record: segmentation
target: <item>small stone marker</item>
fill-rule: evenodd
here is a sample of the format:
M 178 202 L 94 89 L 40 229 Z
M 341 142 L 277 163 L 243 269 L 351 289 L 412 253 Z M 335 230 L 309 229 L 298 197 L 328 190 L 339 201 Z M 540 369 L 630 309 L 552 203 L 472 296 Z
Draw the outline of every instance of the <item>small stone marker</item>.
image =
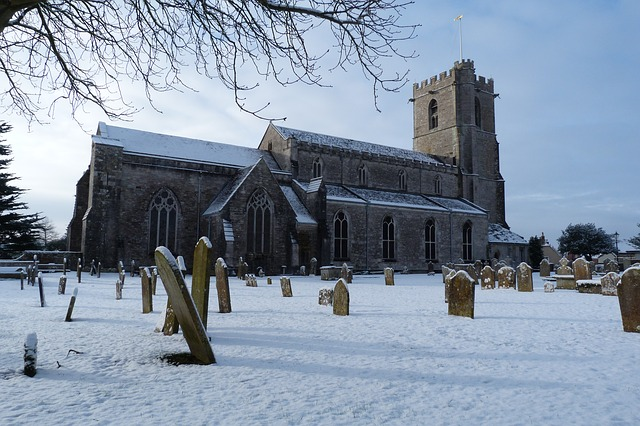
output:
M 319 291 L 319 304 L 325 306 L 327 306 L 332 305 L 333 301 L 333 289 L 326 287 L 325 288 L 321 288 Z
M 456 275 L 456 271 L 452 269 L 448 269 L 448 274 L 444 279 L 445 299 L 445 303 L 448 303 L 449 299 L 449 295 L 451 282 L 452 278 Z
M 39 272 L 37 277 L 38 283 L 40 300 L 41 304 L 41 307 L 45 307 L 46 305 L 45 297 L 44 293 L 43 284 L 42 274 L 43 273 Z
M 64 294 L 65 294 L 66 288 L 67 279 L 66 275 L 63 274 L 59 279 L 58 292 L 59 295 Z
M 471 276 L 465 271 L 458 271 L 450 280 L 448 311 L 449 315 L 461 316 L 465 317 L 474 318 L 475 287 L 475 283 Z
M 141 284 L 142 300 L 142 313 L 144 314 L 149 313 L 153 311 L 153 299 L 152 295 L 151 274 L 149 268 L 145 267 L 140 269 Z
M 215 358 L 204 327 L 187 287 L 182 274 L 175 259 L 167 247 L 159 246 L 155 252 L 155 260 L 161 278 L 174 310 L 176 316 L 183 330 L 183 334 L 193 356 L 199 360 L 202 364 L 208 364 L 215 363 Z
M 533 292 L 533 286 L 532 269 L 529 265 L 523 262 L 518 265 L 517 270 L 517 287 L 518 291 L 523 292 Z
M 206 237 L 201 237 L 195 247 L 194 252 L 192 276 L 192 285 L 191 292 L 194 303 L 202 321 L 204 328 L 207 328 L 208 319 L 209 297 L 210 288 L 211 268 L 213 257 L 213 248 L 210 240 Z
M 434 275 L 434 265 L 432 261 L 429 261 L 427 265 L 427 274 L 430 275 Z
M 495 282 L 494 271 L 492 267 L 487 265 L 482 268 L 480 276 L 481 276 L 481 289 L 495 289 Z
M 96 274 L 96 266 L 95 259 L 92 259 L 90 266 L 90 276 L 92 276 Z
M 385 281 L 385 285 L 390 286 L 394 286 L 394 272 L 393 268 L 387 267 L 385 267 L 384 270 Z
M 333 314 L 341 316 L 349 316 L 349 306 L 350 302 L 349 291 L 347 285 L 343 279 L 339 279 L 336 284 L 333 291 Z
M 264 277 L 265 275 L 264 271 L 262 267 L 258 267 L 257 269 L 257 273 L 259 277 Z
M 515 289 L 516 283 L 516 270 L 508 266 L 502 266 L 498 271 L 498 288 L 502 289 L 513 288 Z
M 551 272 L 551 266 L 548 260 L 549 259 L 544 258 L 540 263 L 539 267 L 540 271 L 539 273 L 540 277 L 549 277 Z
M 581 280 L 592 280 L 592 274 L 590 264 L 584 257 L 580 257 L 574 261 L 573 265 L 574 273 L 574 278 L 576 281 Z
M 130 276 L 133 277 L 135 276 L 136 264 L 135 260 L 133 258 L 130 263 L 131 268 L 130 269 Z
M 30 377 L 34 377 L 37 372 L 37 342 L 38 344 L 37 336 L 35 332 L 28 334 L 24 344 L 24 374 Z
M 292 297 L 292 292 L 290 279 L 287 277 L 281 277 L 280 280 L 282 295 L 284 297 Z
M 349 269 L 347 264 L 346 263 L 342 263 L 344 264 L 341 267 L 340 278 L 344 279 L 347 284 L 349 283 L 348 280 L 348 273 Z
M 544 292 L 546 293 L 550 293 L 555 291 L 555 287 L 554 283 L 550 281 L 546 281 L 544 284 Z
M 268 285 L 272 285 L 272 278 L 270 277 L 267 278 L 267 283 Z
M 96 273 L 97 278 L 100 278 L 101 274 L 101 266 L 102 268 L 101 262 L 98 262 L 97 271 L 97 275 Z
M 222 258 L 218 258 L 215 266 L 216 286 L 219 305 L 219 313 L 228 313 L 232 312 L 231 305 L 228 276 L 228 269 L 226 264 Z
M 246 276 L 248 266 L 244 261 L 242 257 L 240 257 L 237 270 L 237 277 L 242 280 L 245 280 L 245 274 Z
M 126 274 L 123 263 L 122 261 L 118 261 L 117 266 L 118 273 L 119 275 L 119 279 L 121 283 L 122 286 L 124 286 Z
M 246 286 L 255 287 L 257 287 L 257 280 L 254 274 L 245 274 L 245 282 Z
M 640 332 L 640 267 L 630 267 L 622 274 L 620 283 L 617 287 L 617 291 L 622 318 L 623 330 L 626 332 Z
M 122 293 L 123 285 L 121 280 L 119 278 L 116 282 L 116 300 L 121 300 L 122 298 Z
M 347 283 L 350 284 L 353 282 L 353 272 L 350 268 L 347 273 Z
M 310 261 L 310 268 L 309 275 L 314 276 L 317 274 L 317 264 L 318 262 L 316 258 L 314 256 Z
M 73 293 L 72 297 L 71 297 L 67 312 L 65 319 L 65 322 L 69 322 L 72 321 L 72 314 L 76 300 L 76 299 L 78 292 L 78 287 L 75 287 Z
M 617 296 L 617 287 L 620 281 L 620 276 L 615 272 L 609 272 L 601 278 L 601 294 L 608 296 Z
M 81 258 L 78 258 L 77 261 L 77 267 L 76 271 L 77 277 L 77 282 L 80 283 L 81 283 L 82 267 L 82 265 Z

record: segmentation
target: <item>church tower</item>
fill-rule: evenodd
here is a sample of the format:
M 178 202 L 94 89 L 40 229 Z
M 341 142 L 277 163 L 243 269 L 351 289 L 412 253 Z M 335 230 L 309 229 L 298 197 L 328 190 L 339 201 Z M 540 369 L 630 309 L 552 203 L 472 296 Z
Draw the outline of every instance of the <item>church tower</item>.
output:
M 495 131 L 495 117 L 494 100 L 498 95 L 494 93 L 494 81 L 475 74 L 474 61 L 464 59 L 461 63 L 456 61 L 453 68 L 418 84 L 414 84 L 412 101 L 414 105 L 414 131 L 413 146 L 414 150 L 436 156 L 444 161 L 459 167 L 458 195 L 489 211 L 489 222 L 500 224 L 508 228 L 505 217 L 504 182 L 500 172 L 499 149 Z

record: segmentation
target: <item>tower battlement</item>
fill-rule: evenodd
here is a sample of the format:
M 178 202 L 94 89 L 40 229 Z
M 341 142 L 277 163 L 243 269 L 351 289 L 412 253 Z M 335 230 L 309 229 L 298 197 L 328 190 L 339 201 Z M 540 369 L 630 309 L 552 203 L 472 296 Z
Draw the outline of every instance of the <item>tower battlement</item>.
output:
M 455 81 L 462 82 L 463 78 L 456 79 L 456 75 L 459 73 L 473 76 L 473 79 L 468 82 L 473 82 L 477 90 L 493 93 L 494 87 L 494 82 L 492 78 L 487 79 L 483 76 L 476 76 L 475 74 L 474 61 L 469 59 L 463 59 L 462 63 L 456 61 L 451 69 L 440 73 L 427 79 L 413 85 L 414 93 L 417 95 L 425 91 L 433 91 L 454 83 Z

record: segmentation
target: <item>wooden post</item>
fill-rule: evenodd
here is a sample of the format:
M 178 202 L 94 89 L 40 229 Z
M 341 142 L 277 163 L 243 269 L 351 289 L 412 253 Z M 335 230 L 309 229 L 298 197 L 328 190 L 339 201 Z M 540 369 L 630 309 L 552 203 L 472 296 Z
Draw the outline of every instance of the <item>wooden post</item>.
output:
M 71 298 L 70 301 L 65 320 L 65 322 L 69 322 L 72 320 L 71 318 L 76 299 L 78 291 L 78 287 L 75 287 Z
M 209 298 L 211 271 L 211 265 L 213 254 L 213 248 L 210 240 L 206 237 L 201 237 L 195 247 L 194 252 L 192 275 L 192 285 L 191 294 L 196 308 L 200 316 L 200 318 L 205 329 L 207 328 Z

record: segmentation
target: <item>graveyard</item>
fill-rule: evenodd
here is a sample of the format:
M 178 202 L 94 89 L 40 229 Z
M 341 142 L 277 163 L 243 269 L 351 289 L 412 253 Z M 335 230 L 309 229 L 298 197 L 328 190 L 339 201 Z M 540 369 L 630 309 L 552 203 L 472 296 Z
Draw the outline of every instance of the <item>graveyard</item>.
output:
M 546 280 L 534 271 L 531 288 L 520 292 L 508 284 L 492 287 L 476 284 L 472 318 L 449 314 L 442 274 L 394 274 L 391 286 L 384 274 L 354 275 L 349 283 L 323 280 L 318 276 L 251 276 L 252 284 L 230 275 L 228 292 L 218 304 L 220 284 L 211 276 L 206 331 L 216 363 L 175 365 L 166 361 L 168 355 L 190 352 L 182 330 L 170 336 L 154 330 L 163 328 L 167 292 L 159 282 L 151 307 L 143 303 L 141 277 L 104 272 L 98 277 L 85 272 L 80 282 L 69 272 L 65 294 L 58 294 L 60 273 L 41 274 L 45 304 L 41 306 L 38 284 L 20 286 L 20 279 L 1 279 L 3 332 L 0 336 L 0 377 L 5 401 L 0 416 L 1 424 L 350 424 L 639 424 L 640 414 L 635 405 L 640 398 L 640 334 L 624 332 L 617 297 L 560 289 L 545 293 Z M 343 287 L 347 288 L 348 312 L 335 314 L 331 305 L 319 303 L 319 293 L 336 288 L 344 299 Z M 24 374 L 24 339 L 37 337 L 37 373 L 32 378 Z M 65 320 L 76 287 L 72 318 Z M 185 283 L 191 290 L 192 276 L 186 275 Z M 451 288 L 450 299 L 458 290 Z

